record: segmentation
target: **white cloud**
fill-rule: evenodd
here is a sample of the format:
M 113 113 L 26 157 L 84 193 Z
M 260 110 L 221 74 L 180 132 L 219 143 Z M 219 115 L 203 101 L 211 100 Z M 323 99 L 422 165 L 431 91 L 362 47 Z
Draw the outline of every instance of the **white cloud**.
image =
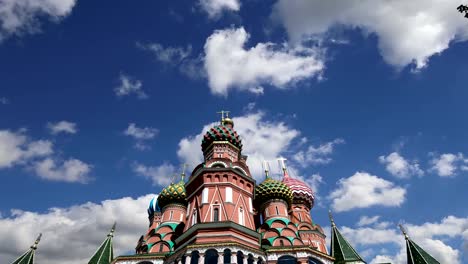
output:
M 23 164 L 33 159 L 49 155 L 53 153 L 52 142 L 46 140 L 42 140 L 32 141 L 25 135 L 21 132 L 12 132 L 8 130 L 0 130 L 0 168 L 8 168 L 18 164 Z
M 5 97 L 0 97 L 0 104 L 7 105 L 5 104 L 9 104 L 9 100 Z
M 387 156 L 380 156 L 379 159 L 380 163 L 386 165 L 386 169 L 389 173 L 398 178 L 409 178 L 414 175 L 421 176 L 425 173 L 420 169 L 418 162 L 415 161 L 410 163 L 403 157 L 397 152 L 393 152 Z
M 126 96 L 131 94 L 135 94 L 139 99 L 147 99 L 148 95 L 143 91 L 142 87 L 142 83 L 141 81 L 132 79 L 131 77 L 122 73 L 121 73 L 119 77 L 120 81 L 120 84 L 116 87 L 114 89 L 115 94 L 119 97 Z
M 43 235 L 34 259 L 38 263 L 59 264 L 78 264 L 87 263 L 107 235 L 114 221 L 118 222 L 114 238 L 114 250 L 116 256 L 133 252 L 140 235 L 146 232 L 148 225 L 148 220 L 146 210 L 150 200 L 154 195 L 149 194 L 135 199 L 129 197 L 113 200 L 106 200 L 99 203 L 86 203 L 65 208 L 51 208 L 43 213 L 18 210 L 12 210 L 12 216 L 0 218 L 0 236 L 3 241 L 10 241 L 0 246 L 0 257 L 5 263 L 9 263 L 29 249 L 38 233 L 42 231 Z
M 383 58 L 386 62 L 397 67 L 402 67 L 413 63 L 417 69 L 423 68 L 427 63 L 430 57 L 446 50 L 451 42 L 458 41 L 466 41 L 468 37 L 468 29 L 465 18 L 456 12 L 455 8 L 461 3 L 455 0 L 444 1 L 434 0 L 424 1 L 420 0 L 416 1 L 396 0 L 392 1 L 378 0 L 323 1 L 319 0 L 279 0 L 274 7 L 273 17 L 279 20 L 285 27 L 292 41 L 297 43 L 309 38 L 323 38 L 325 34 L 338 25 L 343 25 L 349 28 L 359 28 L 367 36 L 374 34 L 378 37 L 378 47 Z
M 259 43 L 252 48 L 246 49 L 245 45 L 249 38 L 249 35 L 243 27 L 235 29 L 228 29 L 215 31 L 207 40 L 204 47 L 205 51 L 204 67 L 206 71 L 211 92 L 214 94 L 227 96 L 229 90 L 234 89 L 245 90 L 258 93 L 261 90 L 251 88 L 261 86 L 262 84 L 269 85 L 282 89 L 288 88 L 298 81 L 313 77 L 320 74 L 324 68 L 324 65 L 320 58 L 320 51 L 316 48 L 291 48 L 286 45 L 280 46 L 269 43 Z
M 321 144 L 317 147 L 310 145 L 306 151 L 301 151 L 297 152 L 294 156 L 294 160 L 301 164 L 302 166 L 307 167 L 308 165 L 329 164 L 332 160 L 330 156 L 333 152 L 336 145 L 343 144 L 346 142 L 342 139 L 338 138 L 333 141 Z
M 90 179 L 89 174 L 92 168 L 92 166 L 81 161 L 73 158 L 66 160 L 60 164 L 55 160 L 51 158 L 47 158 L 43 160 L 36 162 L 33 166 L 35 171 L 38 176 L 44 179 L 54 181 L 70 182 L 87 183 Z
M 365 172 L 356 172 L 354 175 L 348 178 L 343 178 L 338 181 L 338 188 L 330 193 L 329 197 L 332 201 L 332 207 L 336 212 L 344 211 L 348 211 L 355 208 L 365 208 L 378 205 L 390 207 L 399 206 L 404 202 L 406 191 L 403 187 L 396 186 L 391 182 Z
M 438 157 L 434 157 L 431 161 L 432 167 L 431 169 L 437 173 L 441 177 L 454 177 L 457 173 L 459 169 L 464 171 L 467 169 L 465 164 L 468 164 L 468 160 L 465 159 L 463 153 L 454 154 L 450 153 L 446 153 L 441 155 Z
M 77 130 L 76 123 L 70 122 L 64 120 L 56 123 L 48 123 L 47 126 L 51 134 L 58 134 L 63 132 L 64 133 L 68 133 L 73 134 L 77 133 Z
M 241 3 L 240 5 L 240 0 L 199 0 L 199 4 L 204 11 L 208 14 L 210 18 L 219 18 L 223 11 L 239 11 L 240 9 Z
M 134 123 L 130 123 L 126 130 L 124 132 L 125 135 L 132 137 L 136 140 L 134 147 L 140 150 L 146 150 L 150 148 L 146 143 L 145 141 L 152 139 L 158 135 L 159 131 L 159 130 L 155 128 L 149 127 L 145 127 L 141 128 L 136 126 Z
M 367 216 L 363 215 L 365 216 L 361 216 L 360 219 L 357 224 L 359 226 L 363 226 L 370 225 L 375 223 L 379 221 L 380 216 L 375 216 L 371 217 Z
M 148 166 L 138 163 L 133 163 L 133 171 L 138 174 L 152 180 L 153 185 L 157 185 L 165 187 L 169 185 L 174 180 L 174 176 L 176 173 L 176 168 L 172 164 L 166 163 L 161 164 L 163 165 L 152 167 L 154 166 Z
M 154 55 L 156 60 L 165 63 L 173 65 L 179 64 L 190 56 L 193 48 L 189 45 L 185 49 L 181 47 L 165 47 L 158 43 L 148 43 L 150 44 L 137 43 L 137 47 L 141 48 L 141 49 L 149 51 Z
M 71 158 L 59 163 L 59 159 L 53 155 L 54 153 L 52 142 L 47 140 L 39 140 L 33 141 L 24 134 L 24 131 L 16 132 L 12 132 L 8 130 L 0 130 L 0 169 L 12 167 L 17 165 L 33 171 L 41 178 L 54 181 L 75 182 L 85 183 L 90 180 L 89 176 L 92 166 L 77 159 Z
M 431 223 L 427 222 L 420 225 L 410 224 L 406 224 L 405 226 L 411 239 L 424 249 L 441 263 L 449 263 L 460 264 L 460 250 L 454 248 L 449 245 L 454 243 L 454 239 L 461 239 L 468 244 L 468 218 L 460 218 L 453 216 L 447 216 L 439 222 Z M 399 247 L 398 253 L 394 255 L 384 254 L 378 254 L 372 259 L 371 263 L 381 263 L 384 261 L 399 264 L 406 264 L 406 250 L 404 236 L 394 227 L 388 230 L 388 225 L 381 225 L 386 222 L 376 222 L 374 227 L 360 227 L 355 229 L 347 227 L 341 228 L 343 235 L 352 242 L 353 245 L 363 245 L 370 247 L 377 245 L 380 249 L 385 244 L 393 244 Z
M 76 3 L 76 0 L 44 0 L 40 1 L 26 0 L 2 0 L 0 3 L 0 42 L 8 37 L 12 35 L 20 36 L 24 34 L 40 32 L 40 18 L 47 18 L 53 21 L 58 21 L 68 15 L 69 15 Z

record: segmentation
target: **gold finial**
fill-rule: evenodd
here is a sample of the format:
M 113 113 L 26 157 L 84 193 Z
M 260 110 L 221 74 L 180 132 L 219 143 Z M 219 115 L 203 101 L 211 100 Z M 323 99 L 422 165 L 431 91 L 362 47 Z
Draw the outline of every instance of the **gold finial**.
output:
M 405 238 L 407 240 L 409 239 L 409 235 L 408 237 L 407 232 L 405 228 L 404 228 L 402 224 L 399 224 L 399 227 Z
M 287 178 L 288 177 L 289 177 L 285 163 L 285 161 L 288 159 L 283 158 L 285 157 L 281 157 L 277 159 L 280 167 L 281 168 L 283 172 L 283 176 Z
M 185 163 L 181 165 L 183 166 L 182 167 L 181 180 L 184 181 L 186 173 L 185 175 L 185 173 L 186 167 L 189 165 Z
M 332 227 L 336 227 L 336 224 L 335 224 L 331 210 L 328 211 L 329 216 L 332 226 Z
M 263 168 L 265 173 L 266 178 L 267 178 L 271 177 L 269 175 L 269 165 L 268 161 L 264 160 L 262 166 L 263 164 Z
M 234 126 L 234 122 L 233 121 L 229 116 L 230 111 L 222 110 L 216 113 L 221 114 L 221 125 L 230 125 L 232 127 Z
M 31 247 L 33 250 L 36 250 L 39 243 L 41 239 L 42 235 L 42 233 L 40 233 L 34 243 Z
M 115 221 L 108 235 L 108 237 L 113 237 L 115 230 L 116 226 L 116 222 Z

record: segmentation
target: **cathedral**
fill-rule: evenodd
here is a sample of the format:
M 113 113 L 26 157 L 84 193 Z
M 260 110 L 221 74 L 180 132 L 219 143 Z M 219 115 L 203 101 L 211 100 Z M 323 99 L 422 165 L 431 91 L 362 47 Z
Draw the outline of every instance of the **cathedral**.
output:
M 179 181 L 164 188 L 158 196 L 148 201 L 148 230 L 136 241 L 135 254 L 114 257 L 112 241 L 115 228 L 115 224 L 107 237 L 90 259 L 89 264 L 334 264 L 352 264 L 367 263 L 340 232 L 331 214 L 331 243 L 329 252 L 325 241 L 326 235 L 321 226 L 313 221 L 311 214 L 315 199 L 313 190 L 304 182 L 289 175 L 283 159 L 279 159 L 282 170 L 282 180 L 272 179 L 269 170 L 269 164 L 264 162 L 265 180 L 260 183 L 256 183 L 246 163 L 248 157 L 242 154 L 242 142 L 234 127 L 234 121 L 223 114 L 220 124 L 209 129 L 204 136 L 200 146 L 205 160 L 195 167 L 188 178 L 182 173 Z M 436 260 L 410 239 L 402 228 L 407 247 L 407 264 L 439 264 Z M 34 264 L 34 253 L 38 246 L 40 236 L 31 248 L 11 264 Z

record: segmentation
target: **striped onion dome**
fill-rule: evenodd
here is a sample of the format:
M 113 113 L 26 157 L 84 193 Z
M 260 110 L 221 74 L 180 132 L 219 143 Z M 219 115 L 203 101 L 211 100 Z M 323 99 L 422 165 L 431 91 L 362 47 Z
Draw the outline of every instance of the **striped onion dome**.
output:
M 310 208 L 312 208 L 314 204 L 315 197 L 313 191 L 307 184 L 300 180 L 293 178 L 290 177 L 286 174 L 282 181 L 285 184 L 290 188 L 293 194 L 293 204 L 297 204 L 299 203 L 304 204 Z
M 223 125 L 218 125 L 211 128 L 211 129 L 207 131 L 202 140 L 202 144 L 201 144 L 203 153 L 213 142 L 218 141 L 227 141 L 234 145 L 235 146 L 240 150 L 242 150 L 242 143 L 240 138 L 236 131 L 231 127 L 233 126 Z M 223 123 L 226 124 L 228 123 Z
M 184 180 L 179 181 L 181 182 L 176 183 L 172 183 L 167 187 L 162 190 L 157 199 L 157 203 L 161 209 L 162 208 L 163 208 L 167 205 L 176 203 L 177 204 L 187 205 L 186 199 L 187 195 L 186 194 L 185 184 Z
M 150 201 L 148 208 L 148 215 L 152 215 L 156 212 L 161 212 L 161 209 L 158 203 L 157 198 L 159 196 L 154 196 Z
M 255 191 L 255 201 L 256 205 L 260 206 L 269 200 L 274 199 L 280 199 L 286 201 L 291 206 L 293 195 L 291 189 L 287 185 L 280 181 L 273 179 L 269 177 L 260 184 L 256 186 Z

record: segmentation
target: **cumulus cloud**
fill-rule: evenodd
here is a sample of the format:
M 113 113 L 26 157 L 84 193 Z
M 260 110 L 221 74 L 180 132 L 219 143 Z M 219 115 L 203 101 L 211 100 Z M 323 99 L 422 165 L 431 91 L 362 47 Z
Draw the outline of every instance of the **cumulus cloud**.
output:
M 33 171 L 41 178 L 48 180 L 70 182 L 76 182 L 85 183 L 90 179 L 89 176 L 92 166 L 77 159 L 71 158 L 65 161 L 61 162 L 59 158 L 54 155 L 53 145 L 51 141 L 45 140 L 32 140 L 24 134 L 24 131 L 16 132 L 12 132 L 8 130 L 0 130 L 0 169 L 13 167 L 17 165 Z
M 115 94 L 119 97 L 121 97 L 129 95 L 134 94 L 140 99 L 147 99 L 148 95 L 143 91 L 142 86 L 142 82 L 138 80 L 135 80 L 131 77 L 122 73 L 119 75 L 120 84 L 114 88 L 114 90 Z
M 449 263 L 460 264 L 460 250 L 456 249 L 449 245 L 456 239 L 462 239 L 466 244 L 468 241 L 468 218 L 461 218 L 453 216 L 448 216 L 437 222 L 429 222 L 418 225 L 409 223 L 405 224 L 409 237 L 441 263 Z M 377 221 L 372 228 L 367 226 L 355 228 L 345 227 L 340 228 L 344 236 L 351 241 L 353 245 L 359 246 L 363 245 L 368 247 L 377 246 L 380 248 L 386 244 L 392 244 L 399 247 L 399 251 L 395 255 L 383 254 L 378 254 L 372 259 L 371 263 L 382 263 L 382 261 L 398 264 L 406 264 L 406 250 L 404 237 L 394 225 L 392 228 Z
M 150 194 L 136 198 L 127 197 L 113 200 L 106 200 L 99 203 L 86 203 L 65 208 L 51 208 L 47 211 L 42 213 L 13 209 L 10 216 L 0 217 L 0 236 L 4 242 L 0 248 L 0 258 L 6 263 L 10 263 L 30 247 L 39 232 L 44 233 L 35 257 L 36 263 L 61 264 L 78 264 L 87 263 L 107 235 L 114 221 L 118 222 L 114 238 L 114 251 L 116 256 L 133 252 L 140 235 L 146 232 L 148 226 L 146 210 L 150 200 L 154 195 Z
M 420 169 L 418 161 L 409 162 L 397 152 L 393 152 L 387 156 L 380 156 L 379 161 L 386 166 L 386 169 L 389 173 L 398 178 L 409 178 L 414 175 L 421 176 L 425 173 Z
M 164 187 L 170 185 L 171 181 L 175 181 L 176 169 L 172 164 L 168 163 L 164 163 L 158 166 L 147 166 L 137 162 L 133 164 L 133 171 L 139 175 L 149 179 L 152 181 L 153 185 L 163 186 Z
M 336 145 L 343 144 L 346 142 L 343 139 L 339 138 L 330 142 L 324 143 L 317 146 L 309 146 L 307 150 L 303 151 L 300 151 L 295 154 L 293 158 L 304 167 L 310 165 L 327 164 L 331 162 L 332 160 L 330 156 L 333 152 Z
M 468 160 L 463 157 L 465 156 L 461 153 L 455 154 L 450 153 L 446 153 L 440 155 L 433 158 L 430 162 L 432 166 L 431 170 L 436 172 L 440 177 L 452 177 L 456 176 L 456 175 L 459 170 L 468 171 L 466 164 L 468 164 Z
M 92 168 L 91 165 L 85 163 L 77 159 L 71 158 L 64 161 L 60 164 L 55 160 L 51 158 L 47 158 L 37 162 L 33 166 L 35 171 L 38 176 L 44 179 L 54 181 L 73 182 L 86 183 L 90 180 L 89 175 Z
M 18 164 L 24 164 L 31 160 L 49 155 L 53 153 L 53 146 L 52 142 L 45 140 L 40 140 L 34 141 L 30 139 L 22 132 L 14 132 L 7 130 L 0 130 L 0 169 L 4 168 L 8 168 Z
M 239 11 L 240 9 L 241 3 L 240 5 L 240 0 L 199 0 L 199 4 L 202 9 L 207 13 L 209 17 L 213 19 L 215 18 L 219 18 L 221 14 L 225 11 Z
M 57 22 L 71 13 L 72 10 L 76 3 L 76 0 L 45 0 L 41 1 L 19 0 L 4 0 L 0 2 L 0 42 L 10 36 L 15 35 L 20 36 L 24 34 L 35 33 L 40 32 L 41 21 L 40 18 L 47 18 L 52 21 Z
M 143 127 L 141 128 L 136 126 L 135 123 L 130 123 L 126 130 L 124 132 L 125 135 L 132 137 L 136 140 L 135 147 L 136 148 L 140 150 L 144 150 L 149 149 L 149 147 L 146 143 L 145 141 L 150 140 L 157 136 L 159 132 L 159 130 L 155 128 L 149 127 Z
M 54 135 L 56 134 L 63 133 L 68 133 L 73 134 L 77 133 L 77 128 L 76 123 L 71 122 L 63 120 L 56 123 L 49 123 L 47 124 L 47 128 L 48 128 L 50 133 Z
M 367 216 L 363 215 L 365 216 L 361 216 L 360 219 L 357 224 L 359 226 L 363 226 L 370 225 L 375 223 L 379 221 L 380 216 L 375 216 L 371 217 Z
M 461 3 L 455 0 L 445 1 L 432 0 L 428 1 L 415 1 L 397 0 L 393 1 L 377 0 L 324 1 L 318 0 L 279 0 L 274 7 L 273 17 L 282 23 L 286 29 L 292 41 L 297 43 L 310 38 L 323 38 L 325 34 L 338 25 L 350 28 L 360 28 L 365 35 L 371 35 L 375 34 L 378 38 L 378 47 L 383 58 L 386 62 L 400 68 L 413 63 L 417 70 L 427 65 L 429 58 L 446 50 L 453 41 L 466 41 L 468 37 L 468 27 L 466 27 L 466 19 L 456 13 L 455 8 Z
M 357 208 L 365 208 L 378 205 L 390 207 L 399 206 L 405 201 L 406 189 L 398 186 L 391 182 L 365 172 L 356 172 L 354 175 L 348 178 L 343 178 L 338 181 L 338 188 L 330 193 L 329 197 L 332 201 L 332 207 L 336 212 L 345 211 Z
M 263 91 L 256 88 L 264 85 L 268 85 L 283 89 L 289 88 L 297 82 L 309 78 L 319 75 L 325 67 L 320 57 L 320 50 L 317 48 L 292 48 L 285 44 L 281 46 L 270 43 L 259 43 L 255 46 L 247 49 L 245 46 L 249 38 L 249 35 L 242 26 L 241 28 L 220 30 L 215 31 L 207 40 L 204 47 L 205 52 L 204 65 L 207 74 L 210 90 L 214 94 L 227 96 L 229 90 L 234 89 L 245 90 L 256 93 Z

